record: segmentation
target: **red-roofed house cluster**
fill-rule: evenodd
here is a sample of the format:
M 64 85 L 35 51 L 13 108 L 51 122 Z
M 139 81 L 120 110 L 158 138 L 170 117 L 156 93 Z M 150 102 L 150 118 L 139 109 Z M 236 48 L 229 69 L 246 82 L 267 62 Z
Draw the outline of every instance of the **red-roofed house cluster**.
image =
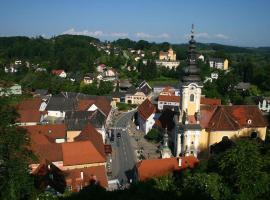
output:
M 108 188 L 107 173 L 107 159 L 111 151 L 111 147 L 105 144 L 105 128 L 111 116 L 111 109 L 110 100 L 106 97 L 96 97 L 73 93 L 63 93 L 56 95 L 51 95 L 41 96 L 36 94 L 34 98 L 24 100 L 16 107 L 20 115 L 17 120 L 17 124 L 28 131 L 30 139 L 30 148 L 38 158 L 37 161 L 33 159 L 30 166 L 31 172 L 35 177 L 37 185 L 40 189 L 52 188 L 59 192 L 64 192 L 65 188 L 69 188 L 72 191 L 77 191 L 90 184 L 100 184 L 103 188 Z

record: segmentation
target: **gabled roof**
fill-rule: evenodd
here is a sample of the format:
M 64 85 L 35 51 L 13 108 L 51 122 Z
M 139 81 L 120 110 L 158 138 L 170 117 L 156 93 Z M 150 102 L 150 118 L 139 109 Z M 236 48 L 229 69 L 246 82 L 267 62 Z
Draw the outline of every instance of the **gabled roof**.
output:
M 155 114 L 156 108 L 152 103 L 151 103 L 149 99 L 146 99 L 138 108 L 138 112 L 141 118 L 144 118 L 142 119 L 147 120 L 154 112 Z
M 63 162 L 64 166 L 80 165 L 87 164 L 99 163 L 103 163 L 106 161 L 99 151 L 97 150 L 91 141 L 81 141 L 77 142 L 61 143 L 62 147 L 63 157 Z
M 96 99 L 95 105 L 107 116 L 108 116 L 110 112 L 112 107 L 111 106 L 111 102 L 108 100 L 109 99 L 103 96 L 98 96 Z
M 70 98 L 62 96 L 52 96 L 49 101 L 47 107 L 46 105 L 46 110 L 59 111 L 67 111 L 74 110 L 76 106 L 76 102 L 77 103 L 75 98 Z
M 212 131 L 223 130 L 221 131 L 238 130 L 240 129 L 240 126 L 236 120 L 228 113 L 224 107 L 220 106 L 219 105 L 216 110 L 211 119 L 209 122 L 207 129 L 211 130 Z
M 78 105 L 76 109 L 76 110 L 81 111 L 87 111 L 85 110 L 89 109 L 90 106 L 95 103 L 95 100 L 93 99 L 80 99 L 82 100 L 78 100 Z
M 38 111 L 42 102 L 41 99 L 42 98 L 37 97 L 36 98 L 26 99 L 22 101 L 17 105 L 17 109 L 20 110 L 36 110 Z
M 65 122 L 68 131 L 77 130 L 82 130 L 90 120 L 92 116 L 96 111 L 67 111 L 65 117 Z
M 138 163 L 137 163 L 136 167 L 138 174 L 139 181 L 144 181 L 151 178 L 164 176 L 176 171 L 180 171 L 185 169 L 188 168 L 194 168 L 199 162 L 197 158 L 193 156 L 188 156 L 184 157 L 181 157 L 181 166 L 179 166 L 179 162 L 178 159 L 180 158 L 172 157 L 174 158 L 157 159 L 153 159 L 143 160 Z
M 211 118 L 207 124 L 207 121 L 203 118 L 205 118 L 204 109 L 201 109 L 202 115 L 203 124 L 202 126 L 209 130 L 210 131 L 225 131 L 238 130 L 242 128 L 249 127 L 266 127 L 267 125 L 266 121 L 258 107 L 255 105 L 236 105 L 232 106 L 218 106 L 210 112 L 209 117 L 211 114 Z M 201 123 L 202 124 L 202 120 Z
M 92 143 L 99 152 L 104 158 L 105 160 L 105 153 L 103 141 L 102 136 L 95 128 L 94 126 L 89 123 L 85 127 L 78 136 L 73 139 L 76 141 L 91 141 Z

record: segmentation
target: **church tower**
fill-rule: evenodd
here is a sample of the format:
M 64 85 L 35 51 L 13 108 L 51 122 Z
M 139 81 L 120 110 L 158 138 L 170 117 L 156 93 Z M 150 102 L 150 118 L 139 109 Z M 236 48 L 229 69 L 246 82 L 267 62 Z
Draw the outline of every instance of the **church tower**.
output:
M 193 155 L 197 156 L 198 150 L 199 139 L 201 130 L 200 123 L 200 106 L 201 92 L 203 85 L 200 78 L 200 70 L 197 66 L 197 61 L 196 42 L 194 38 L 194 25 L 192 25 L 191 36 L 189 43 L 187 66 L 185 69 L 185 73 L 180 82 L 180 94 L 181 92 L 180 104 L 178 122 L 178 126 L 175 139 L 175 152 L 176 156 L 183 155 Z

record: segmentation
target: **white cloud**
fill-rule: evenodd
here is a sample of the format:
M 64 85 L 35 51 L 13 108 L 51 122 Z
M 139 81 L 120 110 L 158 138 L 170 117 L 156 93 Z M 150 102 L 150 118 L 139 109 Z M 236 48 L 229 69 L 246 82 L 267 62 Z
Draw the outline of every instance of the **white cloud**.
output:
M 206 32 L 203 32 L 199 33 L 195 33 L 195 40 L 196 38 L 200 39 L 211 40 L 217 39 L 222 40 L 229 40 L 230 38 L 230 37 L 226 35 L 221 33 L 215 34 L 210 34 Z M 183 38 L 188 39 L 190 38 L 190 34 L 188 34 Z
M 136 34 L 135 32 L 135 36 L 139 38 L 152 39 L 159 39 L 170 38 L 170 35 L 167 33 L 163 33 L 159 35 L 154 35 L 142 32 L 137 32 Z
M 127 37 L 128 35 L 128 33 L 118 32 L 106 33 L 100 30 L 94 31 L 82 30 L 84 31 L 77 31 L 73 28 L 70 29 L 65 31 L 64 30 L 63 34 L 80 35 L 83 35 L 95 37 Z
M 215 37 L 219 39 L 224 39 L 225 40 L 229 39 L 229 36 L 219 33 L 220 34 L 216 34 Z

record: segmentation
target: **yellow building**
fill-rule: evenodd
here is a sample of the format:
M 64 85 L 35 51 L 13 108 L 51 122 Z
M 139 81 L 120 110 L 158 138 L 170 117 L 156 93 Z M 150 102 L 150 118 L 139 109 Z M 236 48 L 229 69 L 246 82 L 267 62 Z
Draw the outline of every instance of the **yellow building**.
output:
M 172 61 L 176 61 L 176 54 L 173 50 L 171 46 L 168 51 L 169 52 L 166 52 L 160 51 L 159 58 L 159 60 Z
M 179 114 L 175 119 L 176 127 L 173 141 L 174 145 L 174 152 L 175 156 L 184 155 L 192 155 L 196 156 L 201 152 L 210 150 L 212 146 L 220 142 L 225 138 L 233 139 L 241 137 L 247 137 L 258 138 L 265 140 L 267 124 L 259 108 L 255 105 L 244 105 L 230 106 L 220 105 L 220 103 L 213 103 L 214 101 L 210 99 L 207 101 L 201 102 L 201 92 L 203 85 L 200 79 L 200 71 L 197 66 L 196 55 L 196 43 L 194 39 L 193 31 L 192 29 L 191 39 L 189 42 L 189 49 L 187 73 L 181 80 L 180 90 L 181 94 L 180 103 Z

